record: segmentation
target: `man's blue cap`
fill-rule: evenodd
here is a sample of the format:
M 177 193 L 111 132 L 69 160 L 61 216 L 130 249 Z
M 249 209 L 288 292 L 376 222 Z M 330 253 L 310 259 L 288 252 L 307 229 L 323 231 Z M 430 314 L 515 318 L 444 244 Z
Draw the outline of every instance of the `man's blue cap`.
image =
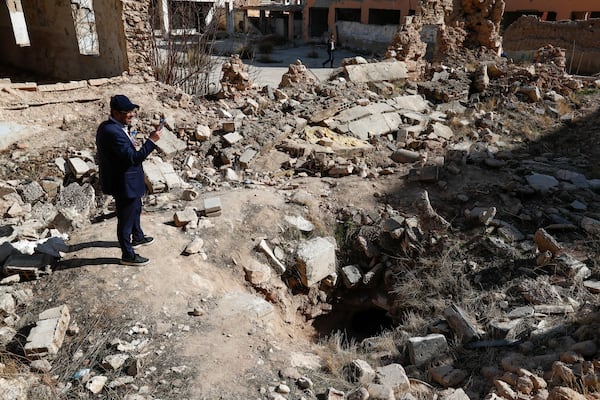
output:
M 116 95 L 111 97 L 110 104 L 110 108 L 117 111 L 127 112 L 139 108 L 139 105 L 132 103 L 128 97 L 124 95 Z

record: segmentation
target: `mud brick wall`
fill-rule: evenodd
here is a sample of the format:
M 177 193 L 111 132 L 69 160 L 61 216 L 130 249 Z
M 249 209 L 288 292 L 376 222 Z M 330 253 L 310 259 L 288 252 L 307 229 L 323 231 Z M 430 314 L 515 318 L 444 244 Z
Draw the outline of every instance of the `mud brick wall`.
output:
M 565 50 L 566 58 L 566 69 L 568 73 L 579 74 L 593 74 L 600 71 L 600 19 L 595 19 L 576 21 L 562 21 L 558 22 L 542 21 L 533 16 L 523 16 L 508 27 L 504 33 L 504 50 L 508 57 L 521 61 L 533 60 L 533 56 L 536 50 L 548 44 Z

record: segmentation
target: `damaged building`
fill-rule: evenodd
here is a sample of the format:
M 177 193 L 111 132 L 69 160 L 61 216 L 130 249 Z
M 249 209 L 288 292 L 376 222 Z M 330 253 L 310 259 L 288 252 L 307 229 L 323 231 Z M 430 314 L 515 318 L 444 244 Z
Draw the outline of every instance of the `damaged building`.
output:
M 233 27 L 231 2 L 197 1 L 185 2 L 193 15 L 184 19 L 173 5 L 174 1 L 162 0 L 136 1 L 120 0 L 99 1 L 89 0 L 60 0 L 53 2 L 41 2 L 33 0 L 7 0 L 0 7 L 0 50 L 3 55 L 0 66 L 8 76 L 23 75 L 35 76 L 38 81 L 65 81 L 118 76 L 125 72 L 132 74 L 152 73 L 152 60 L 157 54 L 156 35 L 174 34 L 183 31 L 189 34 L 198 33 L 216 17 L 214 9 L 221 8 L 225 29 Z
M 31 0 L 6 0 L 0 7 L 0 49 L 3 55 L 0 64 L 4 75 L 15 79 L 17 75 L 41 81 L 66 81 L 117 76 L 124 73 L 152 75 L 158 54 L 156 38 L 180 32 L 202 34 L 204 27 L 216 20 L 220 29 L 229 32 L 247 32 L 250 25 L 257 26 L 262 33 L 272 33 L 291 40 L 323 43 L 330 32 L 336 32 L 338 45 L 381 56 L 392 50 L 391 57 L 413 60 L 416 56 L 431 61 L 439 54 L 460 46 L 486 46 L 499 54 L 504 50 L 516 60 L 528 60 L 532 52 L 546 44 L 565 48 L 572 72 L 593 73 L 600 69 L 595 45 L 598 41 L 594 19 L 600 15 L 600 8 L 595 0 L 580 0 L 571 2 L 532 0 L 482 0 L 472 1 L 440 0 L 305 0 L 260 2 L 154 0 L 141 1 L 123 0 L 58 0 L 54 2 L 42 2 Z M 176 8 L 187 3 L 193 15 L 184 19 Z M 522 15 L 527 18 L 504 33 L 502 28 Z M 559 22 L 546 26 L 552 20 L 576 20 L 580 22 Z
M 126 71 L 134 73 L 146 71 L 148 65 L 149 53 L 147 21 L 139 16 L 149 15 L 149 4 L 145 2 L 112 0 L 108 1 L 78 0 L 47 2 L 42 2 L 31 0 L 7 0 L 4 6 L 0 8 L 0 50 L 3 54 L 2 67 L 10 70 L 33 75 L 38 79 L 59 80 L 76 80 L 120 75 Z

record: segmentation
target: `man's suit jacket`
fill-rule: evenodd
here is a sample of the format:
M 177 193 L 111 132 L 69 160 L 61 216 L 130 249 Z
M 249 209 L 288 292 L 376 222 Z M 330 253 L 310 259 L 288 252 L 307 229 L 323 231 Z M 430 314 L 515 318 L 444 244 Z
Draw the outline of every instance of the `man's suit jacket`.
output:
M 135 198 L 143 196 L 146 191 L 142 163 L 157 146 L 151 141 L 147 139 L 138 151 L 129 137 L 123 130 L 121 125 L 114 120 L 110 119 L 101 123 L 96 134 L 97 154 L 102 191 L 117 198 Z

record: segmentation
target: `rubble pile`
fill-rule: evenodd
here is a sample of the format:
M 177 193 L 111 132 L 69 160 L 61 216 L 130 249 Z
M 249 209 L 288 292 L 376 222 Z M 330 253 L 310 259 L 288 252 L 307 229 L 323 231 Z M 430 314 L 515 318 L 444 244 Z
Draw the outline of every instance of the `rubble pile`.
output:
M 290 64 L 288 71 L 282 75 L 282 79 L 279 85 L 280 88 L 283 88 L 296 85 L 302 83 L 309 85 L 315 82 L 314 77 L 310 75 L 307 68 L 302 64 L 301 60 L 296 60 L 295 64 Z
M 502 38 L 499 33 L 505 4 L 503 0 L 472 0 L 459 2 L 446 0 L 420 1 L 416 16 L 406 16 L 402 27 L 395 35 L 386 53 L 386 58 L 393 58 L 406 62 L 409 70 L 416 79 L 421 78 L 425 72 L 427 62 L 444 63 L 447 58 L 466 49 L 474 50 L 485 48 L 498 56 L 502 45 Z
M 523 67 L 493 56 L 467 65 L 450 62 L 433 71 L 431 81 L 415 83 L 396 79 L 406 74 L 399 61 L 349 64 L 353 69 L 346 77 L 323 83 L 312 82 L 301 62 L 291 65 L 279 88 L 254 88 L 239 58 L 225 63 L 221 100 L 185 99 L 178 93 L 157 86 L 167 119 L 158 154 L 145 162 L 150 208 L 173 212 L 173 224 L 191 237 L 184 254 L 206 260 L 211 257 L 197 231 L 217 222 L 224 211 L 217 192 L 223 188 L 259 187 L 285 197 L 306 214 L 315 209 L 332 217 L 345 231 L 339 237 L 316 232 L 314 221 L 301 215 L 287 215 L 284 223 L 299 234 L 293 237 L 257 238 L 255 259 L 239 267 L 253 288 L 288 315 L 299 313 L 309 321 L 338 313 L 381 311 L 400 337 L 393 352 L 383 353 L 372 336 L 361 341 L 364 356 L 345 365 L 351 390 L 327 389 L 327 393 L 315 393 L 309 370 L 304 376 L 286 375 L 306 398 L 390 399 L 424 395 L 430 398 L 578 399 L 598 390 L 598 329 L 596 252 L 581 244 L 600 232 L 599 180 L 585 174 L 594 161 L 586 155 L 528 154 L 526 131 L 514 129 L 516 117 L 546 122 L 549 128 L 562 128 L 575 119 L 567 95 L 583 84 L 565 74 L 560 62 Z M 3 215 L 0 255 L 3 264 L 1 343 L 11 343 L 24 323 L 15 308 L 29 301 L 33 293 L 18 286 L 47 276 L 67 249 L 67 234 L 110 213 L 110 200 L 99 192 L 93 142 L 86 148 L 49 148 L 34 156 L 17 147 L 1 154 L 0 209 Z M 139 362 L 147 344 L 145 325 L 136 325 L 126 338 L 112 338 L 106 355 L 59 382 L 59 391 L 80 384 L 93 394 L 124 390 L 136 391 L 147 375 Z M 24 347 L 32 372 L 53 370 L 49 364 L 70 334 L 78 336 L 67 306 L 45 310 L 37 318 Z M 377 209 L 357 209 L 350 198 L 341 204 L 304 191 L 298 178 L 320 179 L 332 188 L 354 180 L 383 181 L 391 188 L 388 193 L 375 193 Z M 263 389 L 264 398 L 285 399 L 292 389 L 285 382 Z M 27 96 L 12 88 L 6 95 L 15 107 L 26 103 Z M 155 115 L 144 111 L 138 115 L 140 131 L 152 125 Z M 493 18 L 500 2 L 473 2 Z M 467 362 L 486 351 L 494 354 L 475 367 Z M 428 322 L 411 331 L 409 315 L 421 317 Z M 562 52 L 543 48 L 539 57 L 561 57 Z M 118 88 L 124 77 L 104 83 Z M 486 27 L 486 37 L 495 35 L 494 25 Z M 377 79 L 386 71 L 393 79 Z M 498 107 L 486 101 L 496 97 Z
M 219 94 L 221 97 L 230 98 L 243 93 L 252 87 L 252 82 L 246 67 L 238 54 L 233 54 L 222 66 L 221 91 Z

